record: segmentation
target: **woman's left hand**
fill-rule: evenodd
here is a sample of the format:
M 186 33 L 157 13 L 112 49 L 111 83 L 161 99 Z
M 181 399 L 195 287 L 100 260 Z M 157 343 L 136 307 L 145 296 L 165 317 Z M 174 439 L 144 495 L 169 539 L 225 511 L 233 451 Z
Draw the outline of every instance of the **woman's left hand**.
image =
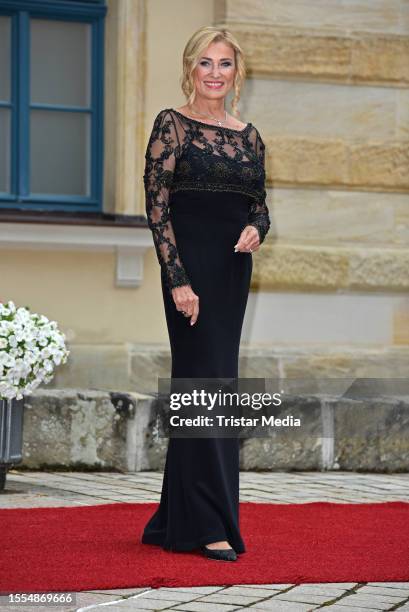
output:
M 242 231 L 239 239 L 235 246 L 235 252 L 252 252 L 257 251 L 260 245 L 258 229 L 252 225 L 247 225 Z

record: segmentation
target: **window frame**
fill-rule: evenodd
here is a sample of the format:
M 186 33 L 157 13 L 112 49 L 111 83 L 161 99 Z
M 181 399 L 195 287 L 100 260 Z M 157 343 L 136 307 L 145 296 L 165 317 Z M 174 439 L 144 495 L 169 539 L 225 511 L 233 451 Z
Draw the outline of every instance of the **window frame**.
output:
M 80 211 L 103 212 L 104 86 L 104 31 L 107 8 L 104 0 L 0 0 L 0 15 L 11 17 L 11 38 L 10 69 L 11 77 L 10 102 L 0 103 L 0 108 L 9 108 L 11 113 L 11 132 L 10 136 L 11 152 L 11 170 L 10 193 L 0 192 L 0 209 L 11 208 L 23 210 Z M 76 107 L 70 105 L 50 104 L 30 104 L 29 94 L 30 78 L 30 21 L 31 17 L 46 19 L 89 23 L 91 30 L 91 97 L 89 106 Z M 45 194 L 29 195 L 28 191 L 30 172 L 30 109 L 49 109 L 51 113 L 54 108 L 59 112 L 78 112 L 90 116 L 90 164 L 86 171 L 90 173 L 90 196 Z

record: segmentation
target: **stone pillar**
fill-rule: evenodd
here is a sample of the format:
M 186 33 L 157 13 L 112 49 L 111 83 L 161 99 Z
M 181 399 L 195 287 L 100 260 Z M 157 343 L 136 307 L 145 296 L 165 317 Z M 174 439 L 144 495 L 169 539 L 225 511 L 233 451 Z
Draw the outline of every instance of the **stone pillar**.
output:
M 106 19 L 105 48 L 105 125 L 104 200 L 104 211 L 125 214 L 142 214 L 142 182 L 144 155 L 144 111 L 145 89 L 145 58 L 146 0 L 108 0 L 108 9 Z

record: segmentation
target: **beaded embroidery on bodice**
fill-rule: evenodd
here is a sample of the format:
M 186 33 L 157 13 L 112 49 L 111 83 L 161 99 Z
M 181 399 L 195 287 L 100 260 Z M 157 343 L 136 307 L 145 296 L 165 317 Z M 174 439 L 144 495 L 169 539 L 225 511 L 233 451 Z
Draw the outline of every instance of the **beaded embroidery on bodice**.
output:
M 265 146 L 257 129 L 250 122 L 241 131 L 209 124 L 192 119 L 173 109 L 169 108 L 159 112 L 155 119 L 145 154 L 145 172 L 143 177 L 145 188 L 147 221 L 152 233 L 158 260 L 166 275 L 168 288 L 191 284 L 177 250 L 176 241 L 169 215 L 169 202 L 171 194 L 181 190 L 220 191 L 229 191 L 247 195 L 249 199 L 249 215 L 247 225 L 256 226 L 261 244 L 270 228 L 270 219 L 266 202 L 265 179 Z

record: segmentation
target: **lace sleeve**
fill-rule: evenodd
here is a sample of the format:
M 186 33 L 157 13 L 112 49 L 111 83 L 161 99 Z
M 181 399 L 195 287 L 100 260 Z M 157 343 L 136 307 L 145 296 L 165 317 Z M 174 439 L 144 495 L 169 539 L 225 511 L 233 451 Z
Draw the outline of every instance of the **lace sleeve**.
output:
M 251 206 L 249 214 L 249 225 L 252 225 L 258 229 L 260 244 L 262 243 L 269 230 L 271 224 L 269 215 L 269 211 L 266 202 L 265 177 L 265 146 L 258 131 L 256 129 L 256 140 L 255 149 L 256 155 L 262 169 L 260 177 L 259 189 L 261 194 L 259 200 L 254 200 Z
M 148 225 L 152 232 L 154 244 L 160 266 L 165 275 L 167 285 L 170 292 L 174 287 L 191 284 L 178 254 L 175 236 L 169 214 L 169 190 L 172 183 L 176 159 L 176 154 L 179 149 L 179 140 L 172 116 L 167 110 L 163 110 L 156 116 L 151 134 L 149 139 L 145 156 L 145 171 L 143 176 L 145 189 L 145 203 Z

